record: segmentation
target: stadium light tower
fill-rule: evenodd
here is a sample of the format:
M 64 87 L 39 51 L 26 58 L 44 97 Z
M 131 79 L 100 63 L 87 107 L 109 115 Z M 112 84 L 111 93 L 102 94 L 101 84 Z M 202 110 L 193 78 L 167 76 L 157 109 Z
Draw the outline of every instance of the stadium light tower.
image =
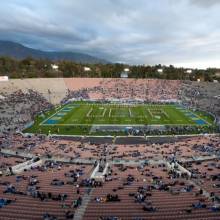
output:
M 128 74 L 130 70 L 128 69 L 130 68 L 124 68 L 123 72 L 121 72 L 121 76 L 120 74 L 121 78 L 128 78 Z

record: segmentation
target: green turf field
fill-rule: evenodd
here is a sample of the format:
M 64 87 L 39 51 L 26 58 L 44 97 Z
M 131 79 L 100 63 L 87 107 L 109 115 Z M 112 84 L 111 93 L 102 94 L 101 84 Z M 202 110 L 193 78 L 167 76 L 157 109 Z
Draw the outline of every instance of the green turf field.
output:
M 179 109 L 174 105 L 128 105 L 96 104 L 90 104 L 69 104 L 61 108 L 41 122 L 39 126 L 47 126 L 56 125 L 60 126 L 77 125 L 148 125 L 146 124 L 155 125 L 155 124 L 162 125 L 166 125 L 173 124 L 182 125 L 197 124 L 197 121 L 201 120 L 200 122 L 204 124 L 209 123 L 204 119 L 199 116 L 184 109 Z M 190 114 L 193 114 L 193 117 L 190 117 Z
M 62 134 L 86 134 L 90 132 L 91 127 L 98 126 L 106 126 L 110 127 L 121 126 L 144 126 L 151 125 L 184 126 L 188 125 L 193 126 L 198 126 L 203 127 L 212 125 L 213 121 L 211 117 L 200 112 L 193 112 L 181 106 L 172 104 L 103 104 L 83 102 L 74 102 L 58 107 L 53 110 L 40 115 L 36 119 L 34 124 L 29 128 L 25 130 L 25 132 L 38 133 L 36 132 L 45 133 L 49 131 Z

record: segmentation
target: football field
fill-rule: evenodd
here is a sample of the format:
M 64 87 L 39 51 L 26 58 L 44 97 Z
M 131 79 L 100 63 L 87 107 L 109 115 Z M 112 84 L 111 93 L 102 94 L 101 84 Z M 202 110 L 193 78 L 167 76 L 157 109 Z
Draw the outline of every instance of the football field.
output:
M 155 128 L 162 127 L 181 127 L 188 126 L 196 128 L 200 132 L 208 132 L 210 127 L 214 125 L 212 117 L 204 112 L 193 111 L 177 104 L 138 104 L 108 103 L 87 102 L 83 101 L 78 101 L 74 102 L 71 102 L 40 114 L 36 117 L 34 121 L 27 126 L 24 130 L 25 133 L 57 134 L 60 135 L 88 135 L 97 136 L 116 135 L 127 135 L 126 129 L 131 128 L 135 128 L 139 129 L 140 127 L 144 128 L 149 127 Z
M 61 107 L 48 117 L 44 116 L 46 118 L 38 125 L 43 126 L 56 126 L 87 125 L 125 125 L 129 126 L 140 125 L 206 125 L 210 123 L 195 113 L 180 106 L 173 105 L 169 104 L 158 105 L 154 104 L 150 105 L 150 104 L 145 105 L 143 104 L 136 105 L 116 104 L 104 104 L 78 103 L 71 103 Z

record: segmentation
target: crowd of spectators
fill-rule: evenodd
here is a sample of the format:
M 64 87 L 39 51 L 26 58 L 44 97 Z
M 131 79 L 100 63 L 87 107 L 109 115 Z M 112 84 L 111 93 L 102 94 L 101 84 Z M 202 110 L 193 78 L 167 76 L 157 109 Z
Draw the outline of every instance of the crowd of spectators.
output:
M 143 100 L 153 102 L 163 101 L 170 100 L 178 100 L 178 90 L 180 89 L 181 83 L 180 81 L 159 80 L 151 79 L 153 80 L 124 79 L 103 79 L 99 84 L 92 87 L 83 88 L 77 89 L 77 90 L 73 87 L 68 88 L 68 96 L 63 100 L 67 100 L 72 98 L 77 99 L 85 99 L 108 100 L 112 100 L 116 99 L 125 100 Z
M 17 130 L 23 128 L 23 126 L 32 121 L 33 121 L 35 116 L 42 111 L 44 111 L 47 109 L 51 108 L 52 106 L 42 95 L 35 91 L 31 90 L 30 90 L 26 93 L 25 93 L 20 90 L 16 92 L 11 94 L 3 94 L 4 98 L 5 99 L 0 99 L 0 132 L 8 132 Z
M 220 117 L 220 101 L 219 97 L 220 93 L 220 85 L 219 83 L 201 82 L 196 82 L 186 81 L 182 84 L 179 95 L 179 99 L 187 106 L 194 108 L 200 109 L 214 114 L 219 120 Z

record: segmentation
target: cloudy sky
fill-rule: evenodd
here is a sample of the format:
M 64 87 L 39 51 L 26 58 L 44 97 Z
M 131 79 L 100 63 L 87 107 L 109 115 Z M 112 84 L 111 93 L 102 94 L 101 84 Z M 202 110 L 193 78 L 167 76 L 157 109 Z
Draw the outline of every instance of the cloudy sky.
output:
M 0 40 L 12 40 L 33 48 L 50 51 L 55 50 L 78 51 L 101 57 L 113 62 L 123 62 L 133 64 L 171 64 L 179 66 L 205 68 L 206 67 L 220 67 L 220 0 L 9 0 L 1 2 L 0 11 Z

